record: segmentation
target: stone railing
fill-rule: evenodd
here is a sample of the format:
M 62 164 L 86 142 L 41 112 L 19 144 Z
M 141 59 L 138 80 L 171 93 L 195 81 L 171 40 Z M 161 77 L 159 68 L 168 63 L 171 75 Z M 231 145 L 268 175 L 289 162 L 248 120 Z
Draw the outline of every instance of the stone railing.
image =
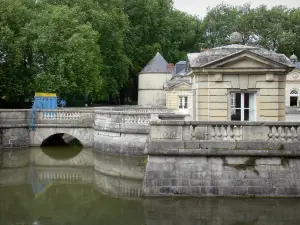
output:
M 165 107 L 150 107 L 132 106 L 116 106 L 114 107 L 96 107 L 95 110 L 98 111 L 106 111 L 123 112 L 127 112 L 144 113 L 173 113 L 173 110 L 169 109 L 168 109 Z
M 31 110 L 27 109 L 0 109 L 0 127 L 9 127 L 22 126 L 26 126 L 28 123 L 29 119 L 31 116 Z
M 92 127 L 94 120 L 94 110 L 92 109 L 88 110 L 88 109 L 59 109 L 55 110 L 45 110 L 37 111 L 36 114 L 36 122 L 35 122 L 37 125 L 42 124 L 67 124 L 85 126 Z
M 299 129 L 300 123 L 298 122 L 252 122 L 216 121 L 165 121 L 158 120 L 150 122 L 151 128 L 151 139 L 167 139 L 190 140 L 199 140 L 222 141 L 252 140 L 260 140 L 274 142 L 292 142 L 299 141 L 300 137 L 300 133 Z
M 88 126 L 92 127 L 93 122 L 94 118 L 94 108 L 88 109 L 81 108 L 77 109 L 73 108 L 71 109 L 65 108 L 67 109 L 47 110 L 39 110 L 35 112 L 35 125 L 44 124 L 75 124 Z M 30 126 L 32 122 L 32 109 L 18 110 L 11 109 L 5 110 L 7 109 L 0 109 L 0 126 L 5 127 L 13 127 L 26 126 Z
M 96 130 L 105 131 L 117 132 L 132 133 L 148 133 L 149 131 L 149 121 L 151 117 L 152 116 L 148 113 L 123 112 L 112 111 L 108 112 L 102 111 L 96 111 L 95 116 L 95 121 L 94 125 Z
M 145 108 L 131 107 L 133 108 L 127 107 L 104 107 L 100 109 L 98 107 L 95 111 L 95 120 L 94 125 L 96 130 L 105 131 L 119 132 L 130 133 L 149 133 L 149 127 L 150 129 L 149 122 L 152 117 L 157 117 L 161 114 L 163 115 L 167 114 L 171 114 L 169 109 L 161 108 Z

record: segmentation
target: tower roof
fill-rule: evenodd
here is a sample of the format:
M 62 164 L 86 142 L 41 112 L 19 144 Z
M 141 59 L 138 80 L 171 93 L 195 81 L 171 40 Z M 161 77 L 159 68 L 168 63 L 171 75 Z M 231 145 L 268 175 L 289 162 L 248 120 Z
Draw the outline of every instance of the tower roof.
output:
M 159 52 L 150 60 L 150 61 L 144 68 L 140 73 L 171 73 L 168 68 L 168 63 Z

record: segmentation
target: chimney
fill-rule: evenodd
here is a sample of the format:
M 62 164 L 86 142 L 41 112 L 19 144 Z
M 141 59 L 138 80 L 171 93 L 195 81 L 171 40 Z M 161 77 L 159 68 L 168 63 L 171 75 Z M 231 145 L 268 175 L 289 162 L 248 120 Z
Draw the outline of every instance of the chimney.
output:
M 172 73 L 173 73 L 175 66 L 173 63 L 169 63 L 168 66 L 168 70 Z

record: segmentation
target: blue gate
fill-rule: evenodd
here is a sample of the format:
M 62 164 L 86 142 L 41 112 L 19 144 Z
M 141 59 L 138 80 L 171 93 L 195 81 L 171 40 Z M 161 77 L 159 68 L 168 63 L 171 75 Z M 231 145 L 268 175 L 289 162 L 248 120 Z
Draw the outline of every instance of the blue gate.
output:
M 35 93 L 35 96 L 33 101 L 32 110 L 31 126 L 31 130 L 35 131 L 35 121 L 36 111 L 39 110 L 56 110 L 57 108 L 58 102 L 57 97 L 55 93 Z M 49 115 L 53 112 L 45 112 L 48 113 Z

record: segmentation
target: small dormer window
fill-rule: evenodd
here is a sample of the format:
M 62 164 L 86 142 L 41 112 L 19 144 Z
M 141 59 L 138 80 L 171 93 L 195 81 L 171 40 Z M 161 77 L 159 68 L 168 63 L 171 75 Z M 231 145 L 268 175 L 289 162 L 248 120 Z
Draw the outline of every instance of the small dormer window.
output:
M 187 109 L 188 107 L 188 97 L 186 96 L 180 96 L 179 99 L 179 109 Z

